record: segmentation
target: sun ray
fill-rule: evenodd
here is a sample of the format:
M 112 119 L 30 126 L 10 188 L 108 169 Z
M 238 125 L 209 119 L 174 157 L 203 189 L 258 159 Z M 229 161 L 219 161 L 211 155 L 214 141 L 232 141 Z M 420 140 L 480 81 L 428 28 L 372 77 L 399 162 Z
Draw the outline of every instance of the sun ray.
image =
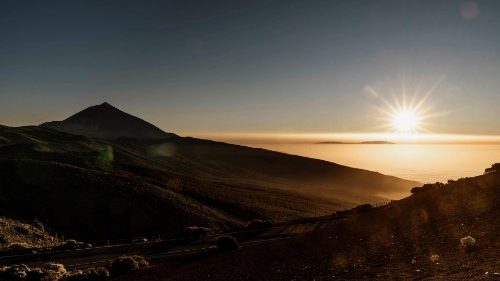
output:
M 381 129 L 407 135 L 413 135 L 419 133 L 431 133 L 430 128 L 434 125 L 428 120 L 448 114 L 445 112 L 434 112 L 435 104 L 429 104 L 429 99 L 437 90 L 443 78 L 442 76 L 439 80 L 433 83 L 422 95 L 419 90 L 422 89 L 421 81 L 418 81 L 416 87 L 408 87 L 406 79 L 401 82 L 400 94 L 397 94 L 392 86 L 388 85 L 388 95 L 384 95 L 369 85 L 365 86 L 366 91 L 379 100 L 381 104 L 378 106 L 371 106 L 379 115 L 376 119 L 383 122 L 374 129 Z M 389 99 L 385 98 L 389 95 Z

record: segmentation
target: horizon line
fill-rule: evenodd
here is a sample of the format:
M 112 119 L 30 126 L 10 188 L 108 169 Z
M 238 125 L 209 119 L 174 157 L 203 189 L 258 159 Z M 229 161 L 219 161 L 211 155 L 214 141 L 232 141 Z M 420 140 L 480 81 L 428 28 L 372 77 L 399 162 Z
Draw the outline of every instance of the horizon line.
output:
M 276 133 L 254 132 L 173 132 L 159 128 L 164 131 L 177 134 L 181 136 L 188 137 L 200 138 L 231 143 L 244 144 L 312 144 L 320 142 L 339 142 L 352 143 L 376 141 L 383 141 L 392 142 L 396 144 L 500 144 L 500 134 L 478 134 L 428 133 L 409 133 L 387 132 L 380 133 L 374 132 L 362 133 L 364 132 L 354 132 L 348 133 L 344 132 L 332 133 L 294 133 L 288 132 Z M 24 125 L 16 126 L 0 124 L 0 126 L 13 127 L 20 127 L 39 126 L 37 125 Z
M 311 144 L 322 142 L 341 142 L 352 143 L 372 141 L 383 141 L 392 142 L 396 144 L 500 144 L 500 135 L 474 134 L 449 134 L 427 133 L 363 133 L 359 132 L 347 133 L 242 133 L 226 133 L 223 132 L 219 133 L 184 133 L 180 135 L 192 137 L 210 139 L 218 141 L 233 142 L 243 144 Z

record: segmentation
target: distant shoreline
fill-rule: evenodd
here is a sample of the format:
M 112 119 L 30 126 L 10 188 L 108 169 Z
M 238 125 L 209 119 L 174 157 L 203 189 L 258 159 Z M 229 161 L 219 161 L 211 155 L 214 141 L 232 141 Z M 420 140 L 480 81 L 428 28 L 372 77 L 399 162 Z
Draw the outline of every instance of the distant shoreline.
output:
M 314 144 L 395 144 L 397 143 L 386 141 L 372 141 L 354 142 L 349 142 L 331 141 L 326 141 L 322 142 L 318 142 Z

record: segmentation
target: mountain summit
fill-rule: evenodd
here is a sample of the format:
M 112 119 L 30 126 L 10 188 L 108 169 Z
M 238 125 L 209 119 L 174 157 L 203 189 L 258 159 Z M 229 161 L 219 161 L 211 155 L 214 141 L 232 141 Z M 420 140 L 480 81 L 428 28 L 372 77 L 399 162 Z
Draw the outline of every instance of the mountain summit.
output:
M 89 107 L 77 113 L 62 121 L 57 121 L 47 122 L 40 125 L 42 127 L 48 128 L 69 133 L 107 139 L 113 139 L 121 137 L 125 137 L 137 139 L 161 139 L 176 136 L 172 133 L 167 133 L 155 126 L 141 119 L 120 110 L 106 102 L 101 104 Z

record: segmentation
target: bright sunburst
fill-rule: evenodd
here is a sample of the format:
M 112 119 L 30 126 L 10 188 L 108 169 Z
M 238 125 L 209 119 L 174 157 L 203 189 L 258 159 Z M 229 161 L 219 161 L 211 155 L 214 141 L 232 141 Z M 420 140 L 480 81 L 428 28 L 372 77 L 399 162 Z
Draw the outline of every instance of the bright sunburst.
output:
M 392 120 L 392 125 L 395 130 L 399 132 L 409 133 L 410 132 L 415 132 L 418 127 L 420 122 L 420 118 L 416 112 L 412 110 L 403 110 L 401 111 L 396 112 L 391 116 Z
M 425 105 L 427 97 L 426 95 L 421 99 L 417 101 L 417 97 L 415 96 L 408 102 L 405 96 L 400 99 L 394 96 L 392 103 L 383 98 L 382 99 L 384 106 L 376 109 L 382 114 L 383 126 L 390 131 L 399 133 L 412 134 L 422 132 L 428 132 L 426 120 L 436 115 L 431 113 L 431 106 Z
M 399 94 L 392 91 L 392 100 L 386 99 L 383 94 L 379 93 L 369 86 L 365 86 L 365 90 L 382 102 L 382 105 L 374 108 L 381 114 L 382 124 L 380 127 L 388 131 L 413 135 L 414 134 L 422 132 L 429 132 L 428 128 L 430 124 L 426 121 L 433 117 L 444 114 L 445 113 L 440 113 L 432 112 L 432 106 L 428 104 L 428 98 L 436 89 L 438 82 L 425 92 L 419 95 L 417 87 L 411 91 L 413 94 L 411 98 L 407 98 L 407 93 L 409 89 L 403 86 Z

